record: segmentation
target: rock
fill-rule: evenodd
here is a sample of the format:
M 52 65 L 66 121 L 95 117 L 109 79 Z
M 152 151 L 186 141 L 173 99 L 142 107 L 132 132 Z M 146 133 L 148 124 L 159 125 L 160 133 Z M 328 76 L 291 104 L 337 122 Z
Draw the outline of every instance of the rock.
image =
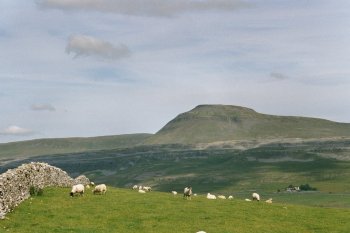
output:
M 10 169 L 6 172 L 0 175 L 0 219 L 4 219 L 6 214 L 23 201 L 30 197 L 30 188 L 33 187 L 36 189 L 42 189 L 49 186 L 64 187 L 69 187 L 75 184 L 80 183 L 84 185 L 90 184 L 90 180 L 84 175 L 80 176 L 75 179 L 73 179 L 64 171 L 59 168 L 50 165 L 46 163 L 33 162 L 28 164 L 24 164 L 15 169 Z

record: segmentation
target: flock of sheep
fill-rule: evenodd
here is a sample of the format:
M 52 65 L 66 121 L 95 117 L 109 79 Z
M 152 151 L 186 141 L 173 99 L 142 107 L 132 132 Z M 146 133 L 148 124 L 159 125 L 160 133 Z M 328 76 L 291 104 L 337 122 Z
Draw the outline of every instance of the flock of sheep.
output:
M 152 190 L 150 186 L 135 185 L 131 188 L 134 190 L 138 190 L 139 193 L 144 193 L 148 192 Z M 186 187 L 184 188 L 183 197 L 185 199 L 189 199 L 190 201 L 192 196 L 197 196 L 197 194 L 193 194 L 192 189 L 192 187 Z M 209 199 L 233 199 L 233 196 L 231 195 L 226 198 L 227 197 L 223 195 L 219 195 L 217 196 L 213 194 L 209 193 L 208 192 L 206 198 Z M 245 199 L 245 201 L 260 201 L 260 195 L 257 193 L 252 193 L 252 195 L 251 199 Z M 272 204 L 272 198 L 269 199 L 264 202 Z M 170 192 L 174 195 L 177 195 L 178 193 L 178 192 L 173 190 L 173 191 Z
M 94 187 L 94 189 L 92 191 L 93 194 L 105 194 L 107 190 L 107 186 L 104 184 L 97 185 L 95 186 L 94 182 L 91 182 L 90 185 L 86 185 L 86 189 L 90 189 L 90 186 Z M 70 196 L 79 195 L 83 195 L 85 191 L 85 186 L 82 184 L 76 184 L 78 185 L 73 185 L 70 194 Z
M 107 190 L 107 188 L 105 184 L 96 185 L 92 182 L 91 181 L 90 185 L 86 185 L 86 188 L 89 189 L 91 184 L 94 188 L 92 192 L 94 193 L 92 194 L 105 194 Z M 85 190 L 85 186 L 81 184 L 73 185 L 70 195 L 73 196 L 77 194 L 83 195 Z M 144 193 L 149 192 L 153 189 L 149 186 L 137 185 L 135 185 L 131 188 L 134 190 L 138 190 L 139 193 Z M 197 195 L 192 193 L 192 187 L 185 187 L 184 189 L 183 196 L 184 200 L 185 198 L 191 200 L 191 197 Z M 213 194 L 209 193 L 208 192 L 206 198 L 209 199 L 233 199 L 233 196 L 231 195 L 227 198 L 223 195 L 219 195 L 217 196 Z M 245 199 L 245 201 L 260 201 L 260 195 L 257 193 L 252 193 L 251 199 Z M 269 199 L 264 202 L 272 204 L 272 198 Z M 178 195 L 177 191 L 170 192 L 174 195 Z
M 90 185 L 94 187 L 93 191 L 93 194 L 105 194 L 107 190 L 107 188 L 105 184 L 95 185 L 92 181 L 89 185 L 85 185 L 87 189 L 90 189 Z M 83 195 L 85 190 L 85 186 L 81 184 L 78 184 L 73 186 L 71 191 L 70 194 L 72 197 L 76 194 L 78 194 Z M 149 192 L 153 189 L 149 186 L 137 185 L 135 185 L 131 188 L 134 190 L 138 190 L 139 193 L 144 193 Z M 184 189 L 183 196 L 184 200 L 185 198 L 191 200 L 192 195 L 193 196 L 197 196 L 198 195 L 192 193 L 192 187 L 185 187 Z M 213 194 L 207 193 L 206 199 L 233 199 L 233 196 L 231 195 L 227 198 L 223 195 L 219 195 L 217 196 Z M 251 199 L 244 199 L 247 201 L 260 201 L 260 195 L 257 193 L 252 193 L 252 195 Z M 267 200 L 266 199 L 266 203 L 272 203 L 272 198 L 271 198 Z M 174 195 L 178 195 L 177 191 L 170 192 Z M 207 232 L 201 231 L 196 232 L 199 233 L 205 233 Z
M 208 192 L 206 197 L 207 199 L 211 199 L 213 200 L 218 198 L 219 199 L 233 199 L 233 196 L 231 195 L 227 198 L 223 195 L 219 195 L 217 196 L 213 194 L 209 193 Z M 192 187 L 185 187 L 184 190 L 183 198 L 190 199 L 192 195 L 196 196 L 196 194 L 192 194 Z M 244 199 L 247 201 L 251 201 L 253 200 L 260 201 L 260 195 L 257 193 L 252 193 L 252 199 Z M 268 203 L 272 203 L 272 198 L 269 199 L 264 202 Z M 177 193 L 176 191 L 172 191 L 173 196 L 174 195 L 177 195 Z

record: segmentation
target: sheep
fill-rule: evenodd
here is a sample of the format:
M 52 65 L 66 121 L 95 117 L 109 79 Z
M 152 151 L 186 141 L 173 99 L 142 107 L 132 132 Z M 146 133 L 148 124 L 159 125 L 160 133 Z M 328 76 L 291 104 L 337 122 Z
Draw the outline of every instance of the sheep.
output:
M 149 186 L 147 186 L 139 185 L 138 188 L 138 190 L 142 190 L 148 192 L 149 192 L 153 189 Z M 136 184 L 135 186 L 134 186 L 136 190 L 137 188 Z
M 227 198 L 229 199 L 233 199 L 233 196 L 231 195 Z
M 192 191 L 192 187 L 185 187 L 184 189 L 184 193 L 183 198 L 187 197 L 186 198 L 186 199 L 190 199 L 191 200 Z
M 271 204 L 272 204 L 272 198 L 269 198 L 269 199 L 264 202 Z
M 177 191 L 172 191 L 173 196 L 174 195 L 177 195 Z
M 212 200 L 216 199 L 216 196 L 212 194 L 208 193 L 207 195 L 207 199 L 212 199 Z
M 147 192 L 141 189 L 139 189 L 138 192 L 141 193 L 145 193 Z
M 258 193 L 254 193 L 253 192 L 252 197 L 253 202 L 254 200 L 259 201 L 260 201 L 260 195 Z
M 95 187 L 93 191 L 93 194 L 99 193 L 101 194 L 105 194 L 107 190 L 107 188 L 105 184 L 101 184 L 96 186 Z
M 90 186 L 94 187 L 95 185 L 95 183 L 94 182 L 90 182 Z
M 70 191 L 70 196 L 72 197 L 75 195 L 73 194 L 77 194 L 79 193 L 81 195 L 85 194 L 84 193 L 84 185 L 80 184 L 78 184 L 73 186 L 72 185 L 71 193 Z
M 218 195 L 218 198 L 221 199 L 226 199 L 226 196 L 222 195 Z
M 138 189 L 138 187 L 139 186 L 135 185 L 131 188 L 134 190 Z

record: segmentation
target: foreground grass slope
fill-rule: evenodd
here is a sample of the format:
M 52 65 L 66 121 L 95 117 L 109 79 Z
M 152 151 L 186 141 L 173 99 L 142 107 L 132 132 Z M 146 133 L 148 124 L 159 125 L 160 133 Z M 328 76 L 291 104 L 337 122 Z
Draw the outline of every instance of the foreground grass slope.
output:
M 194 233 L 202 229 L 208 233 L 259 232 L 279 232 L 283 233 L 294 232 L 304 233 L 337 232 L 347 233 L 350 229 L 350 209 L 332 209 L 287 205 L 283 203 L 275 203 L 271 205 L 261 202 L 246 202 L 240 199 L 228 200 L 207 200 L 202 196 L 194 197 L 191 201 L 182 199 L 181 195 L 173 196 L 169 193 L 161 193 L 155 192 L 140 194 L 135 191 L 108 187 L 110 188 L 105 196 L 93 195 L 89 192 L 83 197 L 70 198 L 68 194 L 70 190 L 59 188 L 48 188 L 44 190 L 44 195 L 28 199 L 11 213 L 7 215 L 7 219 L 0 222 L 0 232 L 7 232 L 23 233 L 32 232 L 79 232 L 84 233 L 95 232 L 121 232 L 126 233 L 131 232 L 180 233 Z

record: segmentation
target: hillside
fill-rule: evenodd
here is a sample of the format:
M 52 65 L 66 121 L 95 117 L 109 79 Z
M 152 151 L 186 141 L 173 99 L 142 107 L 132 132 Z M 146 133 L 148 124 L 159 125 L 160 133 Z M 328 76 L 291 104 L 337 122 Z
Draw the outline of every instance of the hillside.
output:
M 34 232 L 121 232 L 125 233 L 144 232 L 170 233 L 174 232 L 193 233 L 200 231 L 220 233 L 235 232 L 245 233 L 256 232 L 264 232 L 268 233 L 277 232 L 289 233 L 300 232 L 335 232 L 348 232 L 350 226 L 349 217 L 350 209 L 310 207 L 286 204 L 276 197 L 274 204 L 268 204 L 264 202 L 245 202 L 242 198 L 236 197 L 232 200 L 208 200 L 202 194 L 189 200 L 184 200 L 181 195 L 174 196 L 169 192 L 165 193 L 153 192 L 142 194 L 130 189 L 117 189 L 109 186 L 106 195 L 93 195 L 90 190 L 82 197 L 69 197 L 69 188 L 46 188 L 42 196 L 35 196 L 25 201 L 12 212 L 7 215 L 7 219 L 0 221 L 0 231 L 21 233 Z M 262 198 L 266 200 L 268 196 Z
M 106 136 L 97 137 L 77 138 L 63 138 L 43 139 L 39 139 L 26 141 L 7 143 L 0 144 L 0 159 L 21 158 L 26 158 L 34 156 L 56 154 L 60 154 L 73 153 L 87 151 L 93 151 L 111 149 L 130 147 L 133 147 L 144 143 L 144 140 L 151 136 L 149 134 L 130 134 L 126 135 Z
M 222 105 L 200 105 L 190 111 L 181 114 L 172 120 L 153 136 L 145 141 L 150 144 L 166 144 L 177 143 L 184 144 L 207 143 L 219 141 L 240 140 L 274 139 L 293 138 L 299 138 L 304 139 L 317 138 L 350 137 L 350 123 L 338 123 L 322 119 L 290 116 L 277 116 L 258 113 L 251 109 L 236 106 Z
M 335 138 L 350 137 L 350 123 L 339 123 L 316 118 L 277 116 L 258 113 L 251 109 L 236 106 L 222 105 L 199 105 L 192 110 L 179 115 L 167 124 L 155 134 L 134 134 L 96 137 L 80 138 L 68 138 L 40 139 L 27 141 L 7 143 L 0 144 L 0 160 L 19 158 L 27 158 L 35 156 L 54 154 L 62 154 L 89 151 L 107 150 L 121 148 L 133 148 L 142 145 L 152 146 L 162 144 L 172 144 L 192 146 L 195 148 L 212 146 L 213 143 L 222 144 L 232 148 L 242 148 L 243 143 L 249 147 L 253 147 L 257 145 L 269 143 L 272 141 L 290 141 L 311 139 L 315 140 Z M 204 145 L 197 145 L 200 143 L 204 143 Z

